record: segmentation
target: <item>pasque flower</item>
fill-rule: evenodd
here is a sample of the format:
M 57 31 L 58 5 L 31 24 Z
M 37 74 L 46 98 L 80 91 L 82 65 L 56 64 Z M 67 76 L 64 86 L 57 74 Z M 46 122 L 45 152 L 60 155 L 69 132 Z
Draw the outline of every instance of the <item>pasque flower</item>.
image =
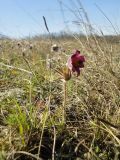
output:
M 80 69 L 84 67 L 85 57 L 82 55 L 81 55 L 79 50 L 75 50 L 71 57 L 68 59 L 67 63 L 67 67 L 73 72 L 77 72 L 77 76 L 81 75 L 80 74 Z

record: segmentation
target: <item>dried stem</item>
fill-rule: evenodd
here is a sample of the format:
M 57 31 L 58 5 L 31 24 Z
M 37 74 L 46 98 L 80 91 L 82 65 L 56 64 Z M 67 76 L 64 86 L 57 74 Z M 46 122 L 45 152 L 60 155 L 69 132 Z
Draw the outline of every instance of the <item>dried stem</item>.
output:
M 30 74 L 31 74 L 33 73 L 29 71 L 22 68 L 16 68 L 18 67 L 8 65 L 1 62 L 0 65 L 1 66 L 8 68 L 13 69 L 24 72 Z
M 11 153 L 7 158 L 7 160 L 12 156 L 16 155 L 14 154 L 19 154 L 26 155 L 38 160 L 42 160 L 42 159 L 28 152 L 24 151 L 15 151 Z
M 56 138 L 56 130 L 54 125 L 54 139 L 53 143 L 52 156 L 52 160 L 55 160 L 55 150 Z
M 66 81 L 64 79 L 63 84 L 63 92 L 64 96 L 63 103 L 63 121 L 65 124 L 66 120 L 66 99 L 67 95 L 66 90 Z

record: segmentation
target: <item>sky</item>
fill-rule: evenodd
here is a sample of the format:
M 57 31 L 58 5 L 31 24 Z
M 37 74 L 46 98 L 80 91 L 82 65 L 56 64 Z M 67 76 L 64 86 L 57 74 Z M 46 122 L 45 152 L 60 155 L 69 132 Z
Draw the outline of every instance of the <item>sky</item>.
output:
M 21 38 L 27 36 L 31 36 L 43 34 L 47 34 L 47 31 L 44 24 L 43 17 L 43 15 L 46 19 L 48 27 L 51 33 L 56 32 L 66 31 L 67 32 L 81 32 L 85 33 L 81 23 L 81 14 L 84 21 L 86 23 L 84 18 L 83 11 L 79 3 L 81 1 L 82 5 L 86 12 L 93 27 L 98 31 L 102 30 L 104 34 L 115 34 L 114 26 L 118 33 L 119 32 L 120 24 L 120 0 L 65 0 L 0 0 L 0 34 L 1 34 L 12 37 L 13 38 Z M 106 19 L 108 18 L 109 20 Z M 113 25 L 114 27 L 111 26 Z

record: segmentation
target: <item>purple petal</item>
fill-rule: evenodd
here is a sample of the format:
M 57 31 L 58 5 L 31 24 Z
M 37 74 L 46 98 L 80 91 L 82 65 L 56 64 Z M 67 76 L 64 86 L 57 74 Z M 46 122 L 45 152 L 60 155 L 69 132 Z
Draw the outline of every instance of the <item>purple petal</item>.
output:
M 77 67 L 75 69 L 77 73 L 77 76 L 81 75 L 80 74 L 80 69 L 81 68 Z
M 73 65 L 72 64 L 71 57 L 70 57 L 67 62 L 67 64 L 66 64 L 69 69 L 72 70 Z

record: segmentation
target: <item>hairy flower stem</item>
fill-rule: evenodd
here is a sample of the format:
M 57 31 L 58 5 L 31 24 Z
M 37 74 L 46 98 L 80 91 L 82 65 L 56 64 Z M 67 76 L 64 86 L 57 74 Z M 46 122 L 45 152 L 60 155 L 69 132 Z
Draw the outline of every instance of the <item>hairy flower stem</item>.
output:
M 63 81 L 63 92 L 64 96 L 63 103 L 63 123 L 67 122 L 66 121 L 66 100 L 67 96 L 66 89 L 66 81 Z

